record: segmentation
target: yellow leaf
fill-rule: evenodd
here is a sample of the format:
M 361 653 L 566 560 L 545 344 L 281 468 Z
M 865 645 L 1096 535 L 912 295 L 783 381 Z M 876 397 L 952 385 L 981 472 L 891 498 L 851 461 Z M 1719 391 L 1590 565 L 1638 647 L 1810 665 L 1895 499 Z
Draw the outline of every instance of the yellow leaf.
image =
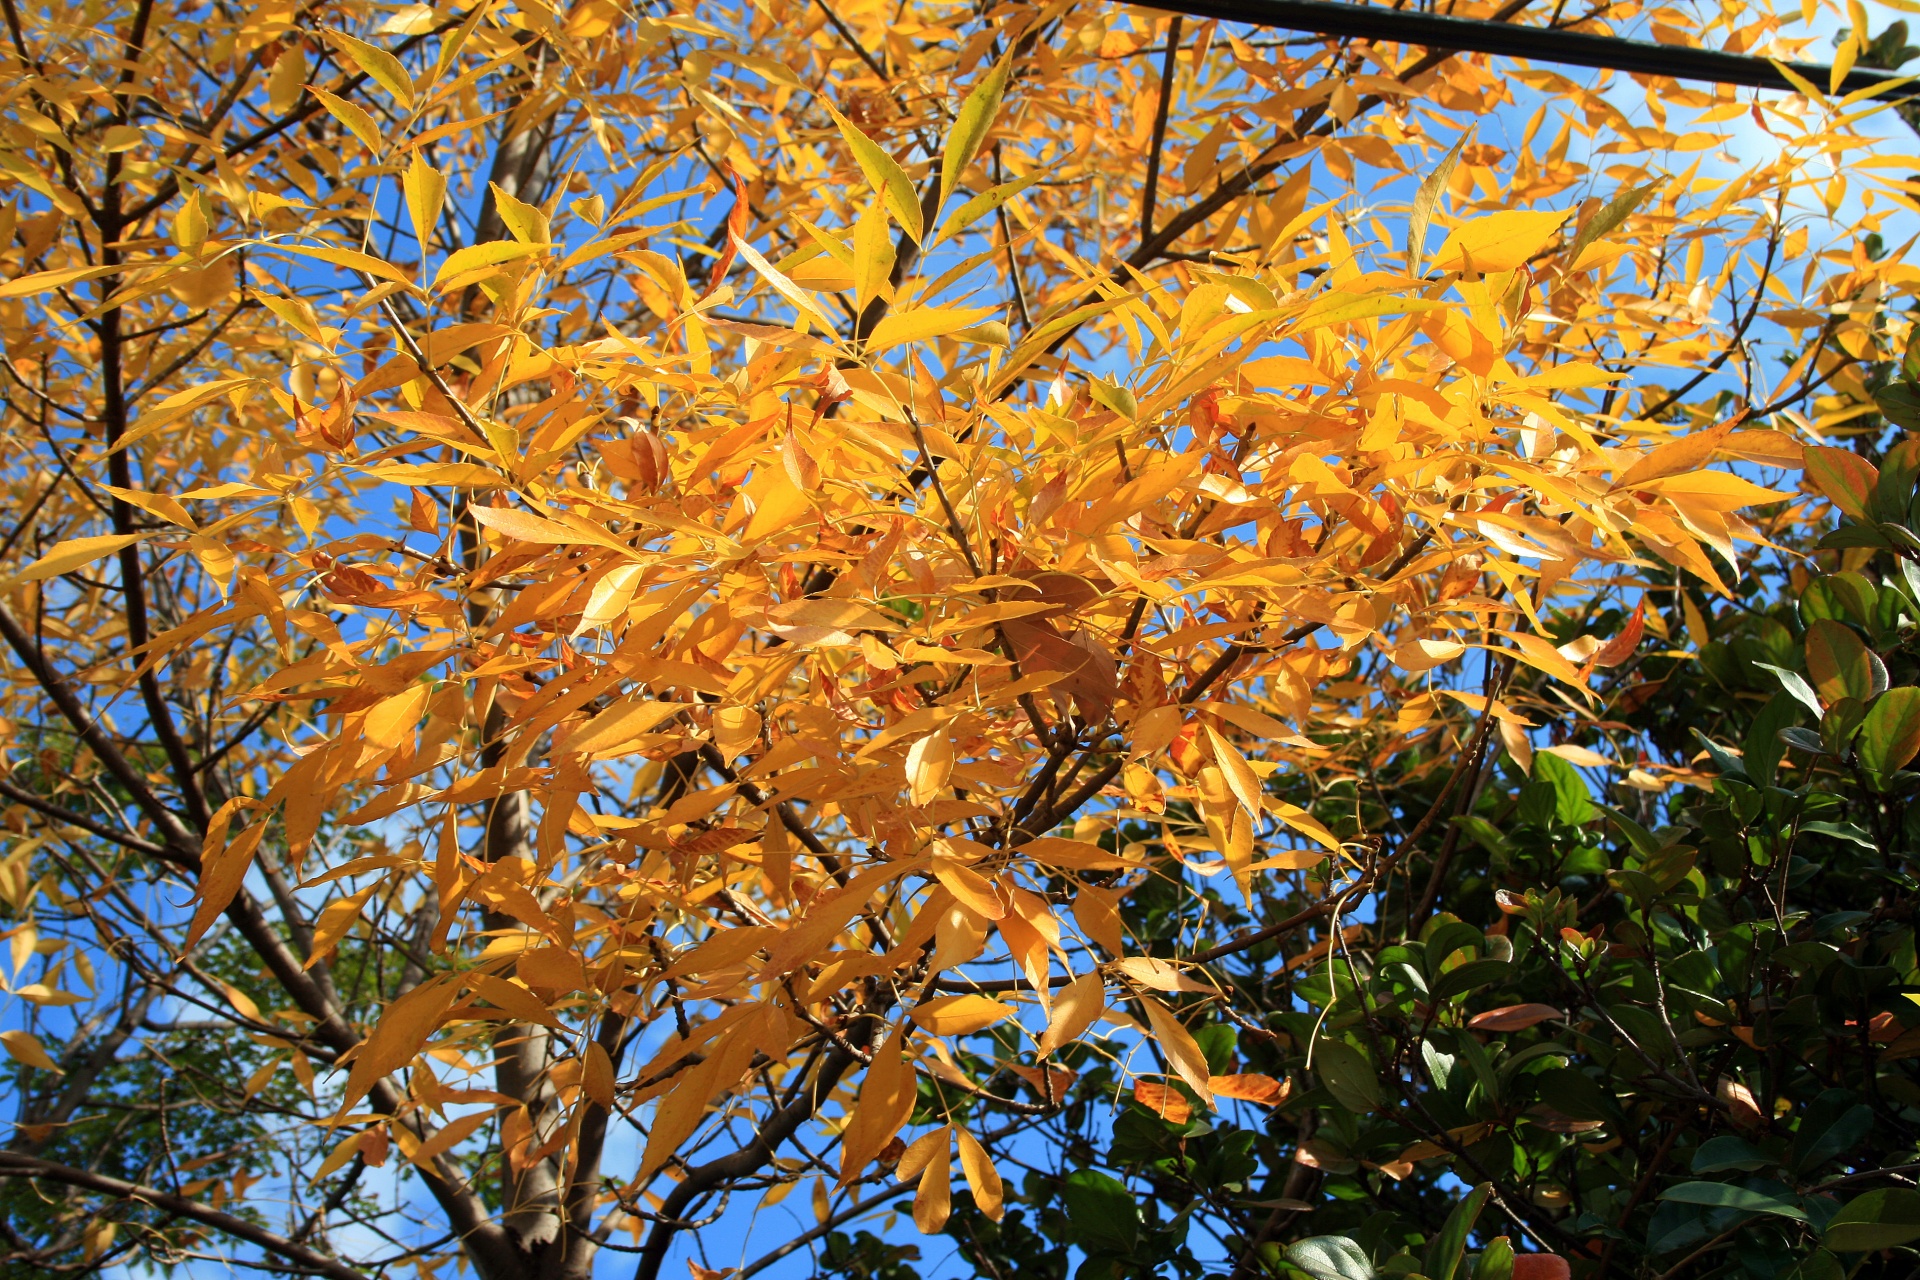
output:
M 990 1156 L 974 1136 L 965 1128 L 956 1126 L 955 1132 L 960 1160 L 967 1183 L 973 1194 L 976 1205 L 988 1219 L 997 1222 L 1002 1218 L 1004 1210 L 1004 1184 Z
M 914 742 L 907 752 L 906 765 L 910 804 L 919 807 L 931 803 L 946 785 L 954 763 L 954 751 L 950 735 L 944 730 L 937 730 Z
M 417 684 L 379 702 L 367 712 L 363 730 L 367 744 L 375 749 L 392 750 L 411 740 L 432 688 L 424 684 Z
M 938 882 L 970 909 L 989 920 L 1005 919 L 1007 905 L 996 892 L 993 883 L 955 857 L 936 851 L 931 860 L 931 868 Z M 940 850 L 945 842 L 937 842 L 935 848 Z
M 923 238 L 922 213 L 918 194 L 899 163 L 831 104 L 826 104 L 871 188 L 883 197 L 890 212 L 910 238 L 918 244 Z
M 685 709 L 688 704 L 662 701 L 639 695 L 629 695 L 603 710 L 556 745 L 556 751 L 578 755 L 589 755 L 615 748 L 653 730 L 657 726 Z
M 449 255 L 436 273 L 433 286 L 438 292 L 458 288 L 484 278 L 507 264 L 537 255 L 549 246 L 503 241 L 492 241 L 463 248 Z
M 377 154 L 383 149 L 381 136 L 377 124 L 369 113 L 362 108 L 327 91 L 308 85 L 309 90 L 319 99 L 329 112 L 371 151 Z
M 896 1025 L 878 1048 L 862 1080 L 860 1091 L 843 1133 L 841 1170 L 839 1180 L 841 1187 L 860 1175 L 909 1119 L 917 1096 L 915 1073 L 905 1051 L 904 1026 Z
M 0 1044 L 14 1060 L 31 1067 L 59 1074 L 65 1074 L 46 1051 L 40 1041 L 29 1032 L 22 1030 L 0 1031 Z
M 934 997 L 908 1010 L 910 1016 L 917 1025 L 935 1036 L 967 1035 L 984 1029 L 1013 1015 L 1009 1007 L 985 996 L 969 994 Z
M 9 582 L 16 583 L 44 580 L 67 573 L 107 557 L 143 539 L 145 534 L 107 535 L 73 539 L 57 543 L 42 556 L 13 575 Z
M 403 179 L 404 193 L 410 220 L 423 256 L 439 221 L 445 200 L 446 178 L 440 171 L 427 162 L 421 153 L 417 151 L 411 157 Z
M 951 1214 L 951 1148 L 943 1132 L 941 1140 L 921 1174 L 912 1212 L 916 1227 L 922 1234 L 934 1234 L 942 1229 Z
M 523 244 L 546 248 L 551 240 L 547 215 L 538 207 L 523 201 L 499 187 L 498 183 L 489 183 L 490 191 L 502 222 L 514 238 Z
M 868 354 L 874 354 L 903 344 L 951 334 L 969 328 L 995 312 L 998 308 L 949 308 L 927 307 L 887 313 L 868 336 L 865 349 Z
M 571 545 L 582 540 L 580 531 L 542 516 L 512 508 L 499 508 L 472 506 L 468 511 L 479 524 L 519 541 L 542 544 Z
M 1038 1042 L 1037 1051 L 1043 1057 L 1077 1041 L 1104 1011 L 1106 1006 L 1104 981 L 1097 972 L 1078 976 L 1053 999 L 1050 1022 Z
M 1136 956 L 1119 959 L 1113 967 L 1135 984 L 1166 992 L 1180 991 L 1215 994 L 1217 989 L 1187 977 L 1174 965 L 1158 958 Z
M 124 265 L 100 266 L 58 269 L 31 274 L 0 285 L 0 299 L 28 297 L 76 283 L 128 270 Z
M 402 284 L 412 284 L 411 277 L 399 268 L 379 258 L 358 251 L 326 246 L 312 246 L 287 243 L 273 246 L 280 251 L 316 259 L 382 279 Z
M 1208 724 L 1205 731 L 1215 759 L 1220 765 L 1229 789 L 1251 817 L 1257 819 L 1263 812 L 1265 796 L 1259 779 L 1240 752 Z
M 768 611 L 768 630 L 798 642 L 851 643 L 852 633 L 860 631 L 899 631 L 901 627 L 898 619 L 852 601 L 809 597 L 775 606 Z M 832 632 L 846 638 L 834 640 L 815 633 Z
M 349 58 L 364 72 L 398 101 L 402 107 L 411 109 L 414 99 L 414 86 L 399 59 L 389 52 L 341 32 L 331 31 L 326 34 L 346 52 Z
M 1507 210 L 1477 217 L 1454 228 L 1434 257 L 1433 266 L 1441 271 L 1489 273 L 1517 269 L 1546 247 L 1568 215 L 1566 211 Z
M 1617 489 L 1632 489 L 1654 480 L 1689 472 L 1703 467 L 1726 441 L 1740 420 L 1737 416 L 1706 430 L 1697 431 L 1663 442 L 1632 464 L 1613 486 Z
M 307 1186 L 312 1186 L 346 1165 L 348 1161 L 360 1153 L 372 1134 L 371 1128 L 364 1128 L 355 1134 L 349 1134 L 334 1145 L 334 1150 L 328 1151 L 320 1166 L 307 1181 Z
M 607 626 L 624 616 L 647 568 L 645 564 L 634 563 L 617 566 L 601 577 L 594 587 L 573 635 L 578 636 L 593 628 Z
M 820 309 L 812 297 L 770 263 L 746 241 L 735 235 L 731 242 L 741 258 L 811 323 L 827 334 L 834 333 L 834 325 Z
M 877 200 L 868 203 L 855 225 L 854 245 L 852 266 L 857 308 L 862 313 L 876 297 L 892 302 L 893 292 L 890 279 L 896 260 L 896 253 L 889 231 L 889 226 L 883 205 Z
M 1339 839 L 1323 824 L 1303 809 L 1283 801 L 1271 802 L 1269 807 L 1282 822 L 1319 843 L 1330 851 L 1337 853 L 1341 847 Z
M 1209 1084 L 1210 1075 L 1203 1052 L 1172 1012 L 1151 996 L 1141 994 L 1137 997 L 1147 1014 L 1150 1029 L 1166 1058 L 1180 1076 L 1211 1109 L 1214 1101 Z
M 1409 220 L 1407 257 L 1409 275 L 1421 276 L 1425 250 L 1425 241 L 1432 215 L 1457 163 L 1470 135 L 1464 131 L 1454 145 L 1421 182 L 1412 205 Z
M 449 1010 L 457 992 L 457 974 L 442 974 L 428 980 L 389 1004 L 372 1033 L 359 1046 L 339 1104 L 343 1114 L 368 1093 L 375 1083 L 411 1062 Z
M 591 1102 L 603 1109 L 611 1109 L 615 1101 L 616 1074 L 607 1050 L 597 1041 L 589 1041 L 583 1056 L 581 1083 L 583 1091 Z
M 178 499 L 170 495 L 151 493 L 102 484 L 101 489 L 159 518 L 192 531 L 199 529 L 197 523 Z
M 370 885 L 347 897 L 334 901 L 324 908 L 315 921 L 311 954 L 301 968 L 307 969 L 327 958 L 334 950 L 340 940 L 357 920 L 366 902 L 378 886 Z
M 1466 651 L 1466 646 L 1461 642 L 1424 638 L 1406 640 L 1393 649 L 1392 658 L 1395 665 L 1410 672 L 1423 672 L 1442 665 L 1458 657 Z
M 1010 52 L 998 61 L 968 94 L 943 145 L 941 176 L 937 208 L 942 207 L 959 184 L 968 166 L 980 150 L 998 114 L 1012 68 L 1012 56 Z
M 225 911 L 239 891 L 266 828 L 265 821 L 257 821 L 233 840 L 226 840 L 226 824 L 216 822 L 207 839 L 212 848 L 203 848 L 201 869 L 196 892 L 199 901 L 188 929 L 184 949 L 191 949 L 220 914 Z
M 1083 934 L 1118 958 L 1124 951 L 1124 928 L 1116 903 L 1125 890 L 1114 888 L 1103 888 L 1087 886 L 1077 890 L 1072 906 L 1073 915 Z

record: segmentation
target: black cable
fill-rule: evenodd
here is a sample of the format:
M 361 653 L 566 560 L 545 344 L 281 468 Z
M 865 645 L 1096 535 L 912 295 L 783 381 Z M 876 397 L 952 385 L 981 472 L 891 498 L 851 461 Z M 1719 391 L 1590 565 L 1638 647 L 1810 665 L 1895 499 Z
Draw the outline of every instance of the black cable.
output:
M 1637 74 L 1792 91 L 1797 89 L 1767 58 L 1547 28 L 1445 16 L 1325 0 L 1158 0 L 1150 8 L 1198 17 L 1335 36 L 1490 54 L 1558 64 L 1618 70 Z M 1842 82 L 1841 91 L 1850 92 L 1902 78 L 1899 72 L 1855 65 Z M 1783 63 L 1825 93 L 1830 79 L 1830 67 L 1798 62 Z

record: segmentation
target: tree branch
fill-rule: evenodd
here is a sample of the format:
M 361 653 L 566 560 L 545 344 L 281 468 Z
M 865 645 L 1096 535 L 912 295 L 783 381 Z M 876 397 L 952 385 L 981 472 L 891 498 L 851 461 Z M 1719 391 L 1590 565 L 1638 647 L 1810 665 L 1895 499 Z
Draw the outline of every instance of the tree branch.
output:
M 198 1222 L 333 1280 L 367 1280 L 363 1271 L 209 1205 L 151 1187 L 9 1151 L 0 1151 L 0 1177 L 46 1180 L 113 1196 L 121 1200 L 143 1202 L 165 1211 Z

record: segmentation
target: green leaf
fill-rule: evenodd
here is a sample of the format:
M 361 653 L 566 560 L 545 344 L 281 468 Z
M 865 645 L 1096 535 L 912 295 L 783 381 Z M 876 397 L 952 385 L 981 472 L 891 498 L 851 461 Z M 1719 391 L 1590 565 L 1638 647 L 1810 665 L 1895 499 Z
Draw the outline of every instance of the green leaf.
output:
M 1378 1107 L 1381 1099 L 1380 1086 L 1372 1064 L 1356 1049 L 1342 1041 L 1329 1039 L 1320 1041 L 1314 1050 L 1313 1063 L 1328 1090 L 1342 1107 L 1357 1114 L 1368 1114 Z
M 1341 1236 L 1318 1236 L 1301 1240 L 1287 1248 L 1286 1257 L 1288 1262 L 1318 1280 L 1374 1280 L 1375 1270 L 1365 1250 L 1351 1239 Z
M 1874 393 L 1872 398 L 1880 411 L 1888 420 L 1901 427 L 1910 430 L 1920 430 L 1920 391 L 1911 383 L 1902 382 L 1891 384 Z
M 1773 672 L 1786 693 L 1795 698 L 1818 718 L 1824 714 L 1824 709 L 1813 687 L 1798 673 L 1771 663 L 1757 662 L 1753 665 Z
M 1657 182 L 1629 189 L 1619 194 L 1584 224 L 1580 228 L 1563 256 L 1563 260 L 1570 270 L 1587 247 L 1620 226 L 1659 187 Z
M 1902 687 L 1889 690 L 1872 703 L 1861 726 L 1857 740 L 1857 748 L 1862 765 L 1878 774 L 1885 775 L 1903 767 L 1920 751 L 1920 688 Z
M 1433 213 L 1470 135 L 1464 132 L 1453 146 L 1422 182 L 1417 192 L 1410 212 L 1407 251 L 1409 276 L 1421 276 L 1425 255 L 1425 241 Z
M 1237 1035 L 1235 1029 L 1227 1023 L 1213 1023 L 1193 1030 L 1192 1035 L 1204 1055 L 1210 1074 L 1227 1074 L 1230 1070 L 1237 1044 Z
M 895 159 L 829 103 L 828 108 L 873 190 L 881 195 L 895 220 L 916 244 L 922 242 L 924 230 L 919 198 L 911 181 Z
M 1802 1221 L 1806 1220 L 1806 1213 L 1795 1204 L 1781 1198 L 1727 1183 L 1697 1181 L 1680 1184 L 1663 1192 L 1660 1198 L 1664 1200 L 1756 1213 L 1766 1213 Z
M 1870 1191 L 1845 1204 L 1826 1225 L 1823 1239 L 1828 1248 L 1848 1252 L 1868 1252 L 1904 1244 L 1920 1238 L 1920 1191 L 1896 1187 Z
M 1467 962 L 1439 976 L 1432 986 L 1433 1002 L 1438 1003 L 1501 980 L 1510 972 L 1512 965 L 1506 960 L 1487 958 Z
M 1063 1192 L 1073 1241 L 1087 1251 L 1125 1255 L 1137 1245 L 1140 1221 L 1134 1194 L 1121 1182 L 1096 1170 L 1079 1168 L 1067 1177 Z
M 1878 469 L 1851 450 L 1830 446 L 1809 446 L 1804 451 L 1803 460 L 1807 476 L 1821 492 L 1847 515 L 1856 520 L 1866 520 L 1868 500 L 1878 479 Z
M 992 212 L 1039 181 L 1043 175 L 1036 173 L 1001 184 L 974 196 L 953 212 L 940 227 L 938 235 L 943 238 L 953 236 L 987 214 Z
M 1732 1135 L 1721 1135 L 1701 1144 L 1692 1161 L 1691 1171 L 1697 1175 L 1736 1169 L 1749 1172 L 1772 1165 L 1774 1161 L 1742 1138 Z
M 1743 742 L 1743 764 L 1748 777 L 1758 786 L 1772 786 L 1779 761 L 1784 753 L 1784 745 L 1777 734 L 1783 729 L 1793 727 L 1800 717 L 1799 703 L 1783 693 L 1775 695 L 1765 704 L 1754 718 Z
M 967 96 L 943 147 L 939 205 L 943 206 L 983 144 L 997 116 L 1011 71 L 1011 54 L 998 61 Z
M 1582 825 L 1597 816 L 1591 801 L 1591 793 L 1584 779 L 1573 765 L 1557 756 L 1541 752 L 1535 755 L 1533 765 L 1535 776 L 1552 783 L 1558 794 L 1557 816 L 1561 822 L 1571 825 Z
M 1842 622 L 1823 620 L 1810 624 L 1805 639 L 1807 670 L 1815 690 L 1824 702 L 1831 704 L 1850 697 L 1864 701 L 1873 695 L 1873 672 L 1864 643 L 1853 629 Z
M 1136 419 L 1138 413 L 1137 403 L 1130 389 L 1122 384 L 1102 378 L 1094 378 L 1089 383 L 1089 393 L 1095 402 L 1130 420 Z
M 1789 1165 L 1796 1174 L 1807 1175 L 1828 1161 L 1846 1153 L 1868 1135 L 1874 1124 L 1873 1111 L 1848 1090 L 1834 1089 L 1823 1093 L 1808 1106 L 1802 1117 L 1789 1158 Z
M 1576 1120 L 1603 1121 L 1613 1118 L 1618 1109 L 1617 1102 L 1588 1074 L 1574 1067 L 1564 1067 L 1543 1071 L 1533 1078 L 1537 1095 L 1542 1102 L 1560 1114 Z
M 1803 834 L 1817 834 L 1847 841 L 1870 851 L 1878 851 L 1879 847 L 1868 832 L 1853 824 L 1822 821 L 1810 821 L 1802 824 L 1800 829 Z
M 1695 726 L 1692 730 L 1693 735 L 1713 760 L 1719 776 L 1734 778 L 1745 778 L 1746 774 L 1743 760 L 1715 742 Z
M 1475 1261 L 1471 1274 L 1471 1280 L 1511 1280 L 1515 1255 L 1509 1238 L 1501 1235 L 1493 1240 Z
M 1468 1239 L 1491 1191 L 1491 1183 L 1482 1183 L 1471 1190 L 1452 1210 L 1441 1229 L 1429 1241 L 1423 1260 L 1423 1273 L 1430 1280 L 1453 1280 Z

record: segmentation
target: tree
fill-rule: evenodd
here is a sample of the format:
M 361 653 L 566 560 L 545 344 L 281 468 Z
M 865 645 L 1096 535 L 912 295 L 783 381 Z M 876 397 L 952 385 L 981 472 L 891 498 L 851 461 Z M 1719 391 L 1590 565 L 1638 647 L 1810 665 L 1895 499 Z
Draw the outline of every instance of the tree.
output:
M 3 540 L 7 1030 L 19 1101 L 0 1157 L 7 1265 L 15 1275 L 219 1257 L 286 1274 L 454 1273 L 490 1280 L 820 1258 L 848 1274 L 903 1275 L 910 1250 L 866 1219 L 910 1190 L 913 1220 L 990 1273 L 1705 1273 L 1741 1233 L 1809 1275 L 1908 1238 L 1907 451 L 1877 471 L 1823 445 L 1812 491 L 1794 479 L 1817 439 L 1855 431 L 1865 457 L 1913 421 L 1893 236 L 1912 210 L 1876 133 L 1891 115 L 1863 101 L 1643 84 L 1644 125 L 1611 88 L 1485 59 L 1094 6 L 6 6 Z M 1773 14 L 1731 5 L 1653 29 L 1674 39 L 1782 49 Z M 1455 5 L 1458 15 L 1606 30 L 1630 11 Z M 1771 141 L 1720 177 L 1699 161 L 1752 121 Z M 816 1216 L 735 1258 L 747 1210 Z M 1821 751 L 1760 764 L 1804 702 Z

